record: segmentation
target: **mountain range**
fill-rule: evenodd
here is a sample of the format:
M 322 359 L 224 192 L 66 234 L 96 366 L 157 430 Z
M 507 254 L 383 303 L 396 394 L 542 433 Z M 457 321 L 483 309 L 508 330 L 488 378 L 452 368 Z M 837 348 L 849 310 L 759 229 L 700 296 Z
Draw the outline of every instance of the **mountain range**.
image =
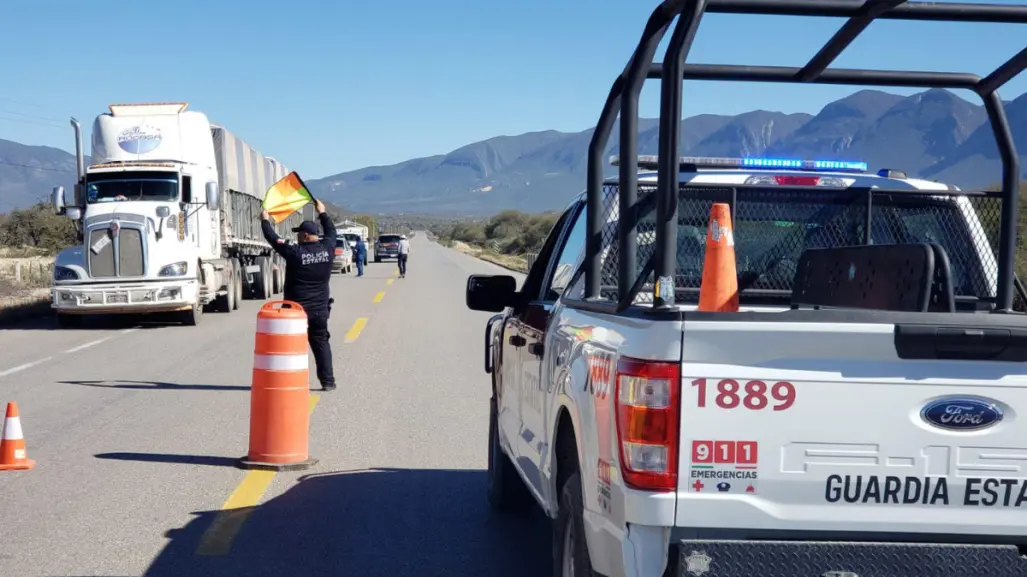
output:
M 827 105 L 815 115 L 757 110 L 733 116 L 702 114 L 681 121 L 682 154 L 697 156 L 757 156 L 867 161 L 873 171 L 887 167 L 966 188 L 979 188 L 999 182 L 1001 164 L 985 109 L 946 90 L 933 89 L 906 97 L 875 90 L 862 90 Z M 455 215 L 488 215 L 509 208 L 532 212 L 561 208 L 584 187 L 587 151 L 593 129 L 570 133 L 552 130 L 493 138 L 467 145 L 446 154 L 413 159 L 393 165 L 370 167 L 306 181 L 316 196 L 359 212 Z M 26 146 L 0 139 L 0 212 L 45 196 L 56 183 L 69 186 L 74 177 L 74 156 L 51 147 Z M 1027 93 L 1006 104 L 1007 115 L 1027 177 Z M 640 119 L 639 154 L 656 154 L 658 146 L 658 122 L 654 119 Z M 619 152 L 619 141 L 615 128 L 605 156 Z M 606 173 L 613 175 L 617 169 L 607 165 Z

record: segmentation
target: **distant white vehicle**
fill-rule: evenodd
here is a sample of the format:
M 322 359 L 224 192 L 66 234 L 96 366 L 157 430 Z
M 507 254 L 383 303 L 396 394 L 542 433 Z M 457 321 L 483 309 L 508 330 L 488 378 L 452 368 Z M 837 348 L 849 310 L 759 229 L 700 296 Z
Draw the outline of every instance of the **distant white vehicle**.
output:
M 338 272 L 342 274 L 347 274 L 351 272 L 355 263 L 355 254 L 354 250 L 343 236 L 339 235 L 336 240 L 335 259 L 333 262 L 333 272 Z
M 368 236 L 369 232 L 368 227 L 351 221 L 345 221 L 340 223 L 336 223 L 337 232 L 340 239 L 344 237 L 355 254 L 357 238 L 364 240 L 365 248 L 369 243 Z M 364 265 L 367 265 L 367 252 L 365 249 Z

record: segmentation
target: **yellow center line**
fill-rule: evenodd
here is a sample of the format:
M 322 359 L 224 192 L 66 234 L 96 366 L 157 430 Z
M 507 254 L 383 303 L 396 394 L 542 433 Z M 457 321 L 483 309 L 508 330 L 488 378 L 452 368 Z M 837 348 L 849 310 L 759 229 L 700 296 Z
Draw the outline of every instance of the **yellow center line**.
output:
M 276 471 L 253 470 L 248 472 L 222 506 L 219 512 L 203 535 L 196 551 L 196 555 L 205 556 L 223 556 L 229 553 L 234 539 L 250 515 L 254 511 L 273 480 Z M 312 413 L 321 395 L 310 395 L 309 412 Z
M 376 295 L 373 300 L 374 303 L 380 303 L 383 299 L 385 295 L 385 291 L 381 291 L 376 294 Z
M 389 278 L 388 280 L 387 278 L 386 284 L 389 285 L 393 284 L 393 283 L 395 279 L 393 278 Z
M 344 341 L 346 343 L 352 343 L 358 338 L 365 326 L 368 320 L 366 317 L 361 317 L 356 320 L 348 332 L 346 333 Z

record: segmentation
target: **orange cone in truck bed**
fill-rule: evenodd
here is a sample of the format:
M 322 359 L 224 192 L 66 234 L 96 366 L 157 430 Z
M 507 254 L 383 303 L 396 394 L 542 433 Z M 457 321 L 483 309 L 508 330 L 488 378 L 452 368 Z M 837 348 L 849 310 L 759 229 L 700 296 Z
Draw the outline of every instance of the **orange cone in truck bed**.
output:
M 737 312 L 739 308 L 737 272 L 732 224 L 729 205 L 725 203 L 714 203 L 711 208 L 698 306 L 698 311 L 711 312 Z

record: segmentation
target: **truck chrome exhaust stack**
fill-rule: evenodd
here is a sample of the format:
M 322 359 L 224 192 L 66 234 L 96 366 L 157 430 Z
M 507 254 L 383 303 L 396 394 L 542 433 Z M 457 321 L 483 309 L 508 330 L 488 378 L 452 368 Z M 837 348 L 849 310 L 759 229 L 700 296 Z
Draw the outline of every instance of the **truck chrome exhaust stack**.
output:
M 76 163 L 78 178 L 80 181 L 85 177 L 84 147 L 81 123 L 73 117 L 69 121 L 75 130 L 76 146 Z

